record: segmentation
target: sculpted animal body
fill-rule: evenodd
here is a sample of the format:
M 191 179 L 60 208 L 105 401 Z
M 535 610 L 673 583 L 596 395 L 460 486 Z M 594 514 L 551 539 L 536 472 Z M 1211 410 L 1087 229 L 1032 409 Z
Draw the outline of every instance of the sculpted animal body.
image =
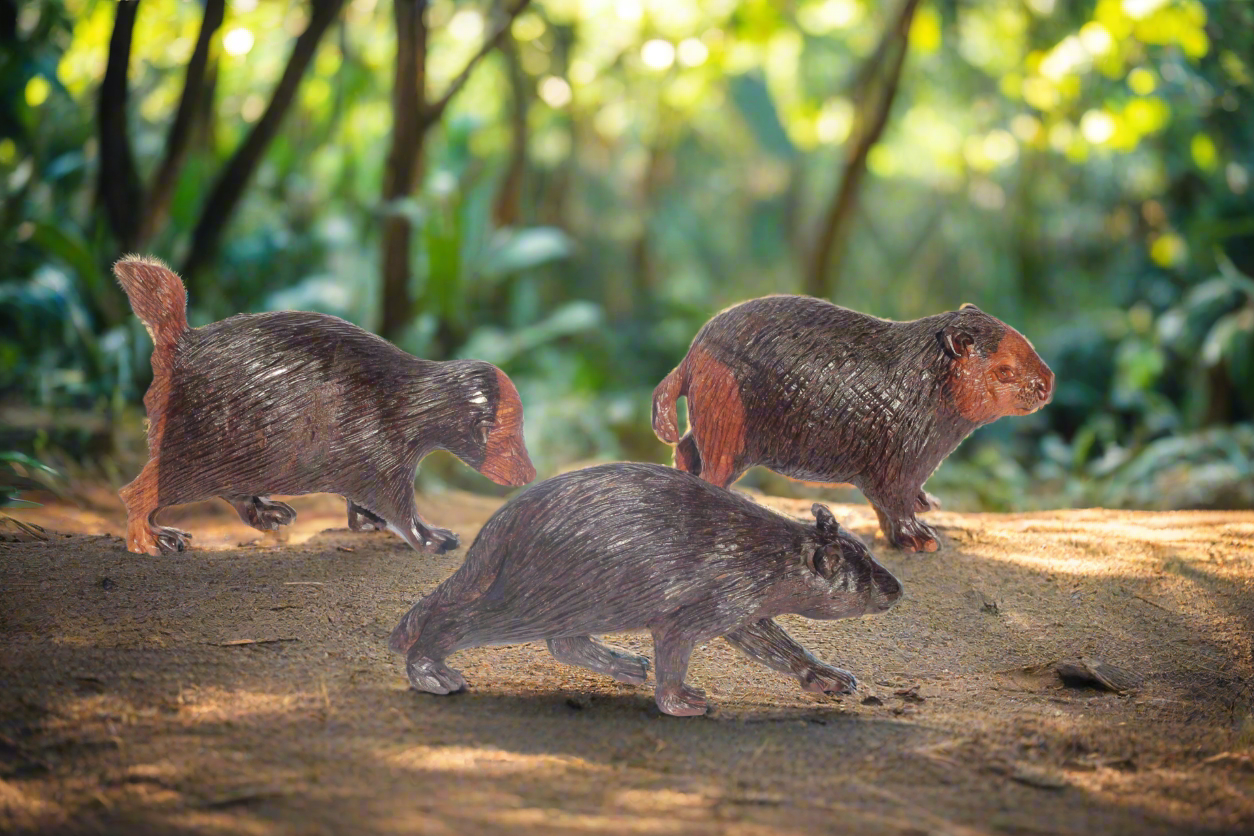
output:
M 144 399 L 148 416 L 149 461 L 138 477 L 120 492 L 128 511 L 127 545 L 132 552 L 155 554 L 183 550 L 187 533 L 155 525 L 154 516 L 160 508 L 220 496 L 233 504 L 244 521 L 264 531 L 292 522 L 296 511 L 266 495 L 332 492 L 347 497 L 349 525 L 356 529 L 388 527 L 418 550 L 445 551 L 459 544 L 455 533 L 425 523 L 414 508 L 414 474 L 419 461 L 434 449 L 446 449 L 499 484 L 524 485 L 536 475 L 524 446 L 522 409 L 517 391 L 503 371 L 479 361 L 434 362 L 415 358 L 384 340 L 339 318 L 316 313 L 291 312 L 239 315 L 198 328 L 187 327 L 185 290 L 179 278 L 158 261 L 128 256 L 114 268 L 134 310 L 153 338 L 153 381 Z
M 545 640 L 558 661 L 579 665 L 628 683 L 644 683 L 649 661 L 599 642 L 593 634 L 649 629 L 655 646 L 657 704 L 666 714 L 693 715 L 707 710 L 703 694 L 683 682 L 694 645 L 721 636 L 767 667 L 795 676 L 807 691 L 844 693 L 857 686 L 852 674 L 819 661 L 771 619 L 792 612 L 816 619 L 838 619 L 888 610 L 902 594 L 898 580 L 875 561 L 857 537 L 839 527 L 826 506 L 812 506 L 818 523 L 808 526 L 679 470 L 652 464 L 623 463 L 598 466 L 557 476 L 533 486 L 506 504 L 487 522 L 468 551 L 464 566 L 406 613 L 392 634 L 390 648 L 407 655 L 408 680 L 418 690 L 444 695 L 467 687 L 463 676 L 443 663 L 448 655 L 467 647 Z
M 795 479 L 856 484 L 876 510 L 884 535 L 893 545 L 912 551 L 938 549 L 938 533 L 915 516 L 935 501 L 922 490 L 927 478 L 973 429 L 1004 416 L 1029 414 L 1051 400 L 1055 377 L 1021 333 L 972 306 L 908 322 L 882 320 L 809 297 L 781 295 L 759 298 L 732 307 L 715 316 L 699 331 L 682 363 L 656 387 L 653 404 L 653 427 L 660 440 L 676 445 L 675 466 L 721 486 L 729 486 L 752 466 L 761 465 Z M 680 437 L 675 406 L 679 396 L 688 398 L 689 431 Z

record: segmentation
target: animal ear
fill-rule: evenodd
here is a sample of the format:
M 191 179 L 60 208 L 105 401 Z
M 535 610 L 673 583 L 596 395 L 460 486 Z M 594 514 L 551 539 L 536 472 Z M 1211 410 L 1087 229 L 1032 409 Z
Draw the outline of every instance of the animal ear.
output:
M 974 340 L 971 334 L 953 325 L 944 327 L 936 336 L 945 353 L 952 359 L 964 359 L 970 356 L 974 344 Z
M 812 506 L 812 512 L 816 519 L 816 528 L 821 533 L 835 535 L 839 530 L 839 526 L 830 510 L 825 505 L 816 502 Z
M 977 306 L 972 303 L 964 303 L 960 306 L 959 310 L 970 310 L 978 312 L 983 312 Z
M 826 580 L 831 580 L 836 573 L 838 558 L 834 558 L 829 549 L 833 547 L 812 544 L 805 553 L 805 562 L 808 569 Z

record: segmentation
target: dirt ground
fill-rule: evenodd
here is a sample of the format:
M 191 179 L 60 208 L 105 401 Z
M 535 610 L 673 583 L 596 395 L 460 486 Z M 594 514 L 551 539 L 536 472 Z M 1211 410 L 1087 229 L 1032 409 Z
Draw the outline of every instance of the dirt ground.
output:
M 291 499 L 301 515 L 283 543 L 248 529 L 221 501 L 169 511 L 163 521 L 194 533 L 194 551 L 154 559 L 125 552 L 120 505 L 103 491 L 83 508 L 54 504 L 18 515 L 58 533 L 46 542 L 0 543 L 0 832 L 145 834 L 588 833 L 874 834 L 1254 833 L 1254 513 L 1130 513 L 1099 510 L 1018 515 L 932 513 L 947 539 L 940 554 L 904 556 L 875 541 L 876 554 L 905 584 L 906 599 L 887 615 L 837 622 L 780 619 L 819 656 L 856 673 L 861 687 L 856 697 L 816 697 L 716 640 L 698 650 L 689 676 L 715 706 L 707 718 L 677 719 L 658 714 L 649 687 L 631 687 L 553 661 L 541 644 L 479 649 L 453 657 L 472 687 L 465 695 L 440 698 L 408 691 L 401 659 L 386 651 L 386 636 L 409 605 L 457 568 L 465 550 L 438 557 L 416 554 L 391 535 L 347 532 L 342 501 L 325 495 Z M 419 498 L 425 516 L 471 539 L 498 502 L 461 493 Z M 1144 679 L 1130 694 L 1063 685 L 1053 665 L 1082 657 L 1120 666 Z M 874 516 L 864 505 L 833 508 L 860 536 L 874 536 Z M 788 513 L 806 513 L 806 501 L 764 500 Z M 611 638 L 652 655 L 645 635 Z

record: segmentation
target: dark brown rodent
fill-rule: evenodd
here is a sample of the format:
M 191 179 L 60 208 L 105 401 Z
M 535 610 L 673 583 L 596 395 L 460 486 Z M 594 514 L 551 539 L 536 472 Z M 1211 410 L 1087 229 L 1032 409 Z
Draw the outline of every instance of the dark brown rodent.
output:
M 915 516 L 935 501 L 923 491 L 924 482 L 969 433 L 1003 416 L 1029 414 L 1051 400 L 1055 377 L 1021 333 L 972 306 L 908 322 L 882 320 L 809 297 L 781 295 L 752 300 L 732 307 L 713 317 L 698 333 L 682 363 L 656 387 L 653 404 L 653 426 L 660 440 L 676 445 L 675 466 L 727 487 L 751 467 L 759 464 L 790 477 L 815 482 L 849 482 L 859 487 L 875 509 L 886 538 L 901 549 L 935 551 L 938 534 Z M 688 397 L 689 430 L 681 439 L 677 426 L 676 400 Z
M 138 477 L 120 492 L 128 511 L 127 546 L 133 552 L 156 554 L 184 549 L 187 533 L 155 525 L 154 516 L 160 508 L 220 496 L 233 504 L 245 522 L 265 531 L 291 522 L 296 513 L 288 505 L 267 499 L 267 494 L 339 493 L 347 498 L 351 527 L 388 527 L 418 550 L 445 551 L 459 544 L 455 533 L 425 524 L 414 506 L 414 474 L 420 460 L 433 449 L 446 449 L 499 484 L 524 485 L 536 476 L 524 444 L 522 408 L 517 391 L 503 371 L 479 361 L 432 362 L 415 358 L 382 339 L 339 318 L 305 311 L 239 315 L 198 328 L 187 327 L 185 290 L 179 277 L 154 258 L 128 257 L 115 264 L 115 274 L 153 340 L 153 381 L 144 399 L 148 417 L 149 461 Z
M 835 619 L 885 611 L 899 599 L 902 588 L 895 577 L 875 561 L 861 541 L 838 525 L 827 508 L 815 503 L 816 525 L 805 525 L 682 471 L 654 464 L 624 463 L 598 466 L 563 474 L 535 485 L 508 502 L 485 525 L 469 549 L 464 566 L 411 609 L 392 633 L 390 648 L 407 654 L 408 679 L 417 690 L 446 695 L 467 686 L 461 674 L 444 664 L 445 657 L 464 647 L 546 640 L 554 657 L 634 684 L 645 682 L 648 660 L 599 643 L 592 634 L 648 629 L 653 637 L 657 670 L 656 701 L 662 712 L 678 715 L 702 714 L 707 708 L 702 692 L 683 683 L 694 645 L 720 636 L 767 667 L 795 676 L 805 690 L 844 693 L 857 686 L 853 675 L 817 660 L 771 619 L 778 614 L 795 613 L 818 619 Z

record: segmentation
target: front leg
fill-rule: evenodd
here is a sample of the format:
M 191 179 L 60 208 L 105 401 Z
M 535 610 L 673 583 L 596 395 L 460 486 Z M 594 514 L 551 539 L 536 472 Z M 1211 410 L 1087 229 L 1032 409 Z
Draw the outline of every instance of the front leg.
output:
M 895 547 L 908 552 L 936 552 L 939 547 L 939 534 L 936 529 L 919 520 L 913 511 L 903 513 L 879 507 L 873 504 L 882 530 L 890 543 Z
M 795 676 L 804 690 L 821 693 L 852 693 L 857 688 L 857 681 L 853 674 L 822 662 L 797 642 L 773 620 L 768 618 L 747 625 L 725 636 L 726 640 L 751 658 L 774 670 Z
M 919 520 L 916 515 L 922 500 L 928 496 L 922 489 L 922 485 L 908 486 L 904 489 L 871 485 L 858 485 L 876 512 L 883 535 L 894 547 L 910 552 L 934 552 L 938 550 L 940 537 L 935 529 Z
M 451 530 L 431 526 L 420 517 L 416 509 L 411 503 L 408 517 L 402 520 L 400 525 L 390 527 L 418 551 L 440 554 L 456 549 L 460 544 L 459 536 Z
M 708 708 L 703 691 L 688 686 L 684 682 L 694 642 L 679 635 L 673 626 L 652 631 L 655 649 L 656 675 L 655 701 L 659 709 L 664 713 L 675 716 L 693 716 L 705 714 Z

